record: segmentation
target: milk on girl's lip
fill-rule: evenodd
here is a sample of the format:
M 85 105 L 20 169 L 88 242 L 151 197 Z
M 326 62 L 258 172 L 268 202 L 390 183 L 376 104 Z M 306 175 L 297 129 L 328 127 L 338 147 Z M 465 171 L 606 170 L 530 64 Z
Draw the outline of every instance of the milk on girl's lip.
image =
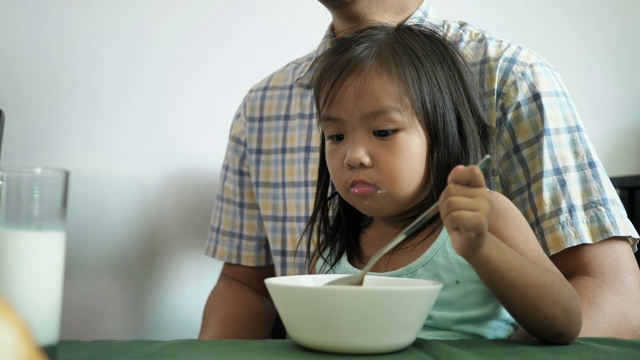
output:
M 56 344 L 59 338 L 62 303 L 62 291 L 63 287 L 66 235 L 65 231 L 40 231 L 32 230 L 0 229 L 0 295 L 5 296 L 25 321 L 34 335 L 38 344 L 42 346 Z
M 355 184 L 349 187 L 349 191 L 352 195 L 357 196 L 365 196 L 380 192 L 380 190 L 377 186 L 369 184 Z

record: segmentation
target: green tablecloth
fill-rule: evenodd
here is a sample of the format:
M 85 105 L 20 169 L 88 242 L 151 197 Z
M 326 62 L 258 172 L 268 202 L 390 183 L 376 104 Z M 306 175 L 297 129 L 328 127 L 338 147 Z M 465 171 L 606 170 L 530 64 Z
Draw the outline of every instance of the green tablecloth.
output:
M 546 345 L 536 341 L 494 340 L 426 340 L 419 339 L 409 348 L 396 353 L 372 356 L 353 356 L 315 352 L 298 346 L 290 340 L 224 340 L 210 341 L 188 340 L 156 341 L 143 340 L 125 341 L 110 340 L 88 341 L 62 340 L 58 347 L 58 360 L 143 359 L 178 359 L 182 360 L 201 359 L 335 359 L 360 359 L 373 358 L 381 360 L 386 359 L 535 359 L 640 359 L 640 340 L 627 340 L 608 338 L 580 338 L 576 343 L 566 346 Z

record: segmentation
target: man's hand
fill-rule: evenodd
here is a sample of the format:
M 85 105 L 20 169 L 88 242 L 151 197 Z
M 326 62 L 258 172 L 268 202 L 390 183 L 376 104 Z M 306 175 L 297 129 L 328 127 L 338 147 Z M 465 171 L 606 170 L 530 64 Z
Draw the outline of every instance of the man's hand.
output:
M 199 339 L 264 339 L 270 337 L 276 314 L 276 312 L 263 280 L 276 275 L 273 266 L 251 267 L 229 264 L 225 264 L 218 280 L 209 297 L 205 306 Z

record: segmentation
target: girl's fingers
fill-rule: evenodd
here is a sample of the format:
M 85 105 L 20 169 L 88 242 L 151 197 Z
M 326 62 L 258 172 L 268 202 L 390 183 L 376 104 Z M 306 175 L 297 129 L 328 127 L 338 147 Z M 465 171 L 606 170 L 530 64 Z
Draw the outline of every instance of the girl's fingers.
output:
M 446 214 L 443 214 L 443 221 L 447 227 L 453 230 L 465 230 L 471 232 L 479 232 L 483 231 L 488 224 L 485 217 L 475 211 L 461 210 Z
M 456 211 L 465 211 L 484 212 L 488 211 L 488 204 L 483 201 L 478 201 L 481 196 L 460 196 L 457 195 L 443 198 L 439 205 L 440 211 L 446 214 Z
M 477 208 L 479 210 L 489 211 L 490 202 L 489 197 L 489 192 L 484 188 L 475 188 L 454 184 L 450 184 L 444 190 L 439 199 L 439 203 L 440 211 L 450 212 L 457 209 L 468 210 Z
M 485 188 L 486 186 L 484 178 L 484 175 L 478 166 L 474 165 L 467 166 L 457 165 L 450 173 L 448 179 L 448 184 L 457 184 L 472 187 L 480 187 Z
M 448 177 L 447 182 L 447 183 L 451 183 L 451 178 L 454 172 L 458 172 L 457 171 L 465 168 L 465 166 L 461 165 L 456 165 L 451 171 Z

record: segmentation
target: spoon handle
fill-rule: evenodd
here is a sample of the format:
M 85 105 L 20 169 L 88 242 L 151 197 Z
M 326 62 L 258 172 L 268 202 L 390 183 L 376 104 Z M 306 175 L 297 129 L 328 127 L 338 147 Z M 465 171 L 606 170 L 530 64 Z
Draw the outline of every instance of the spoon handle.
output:
M 369 260 L 360 273 L 362 277 L 372 268 L 381 257 L 408 237 L 415 234 L 420 228 L 426 224 L 435 216 L 439 213 L 438 203 L 436 202 L 417 218 L 401 232 L 397 235 L 389 242 L 375 253 Z M 477 165 L 484 174 L 491 161 L 491 155 L 485 155 L 481 161 Z

